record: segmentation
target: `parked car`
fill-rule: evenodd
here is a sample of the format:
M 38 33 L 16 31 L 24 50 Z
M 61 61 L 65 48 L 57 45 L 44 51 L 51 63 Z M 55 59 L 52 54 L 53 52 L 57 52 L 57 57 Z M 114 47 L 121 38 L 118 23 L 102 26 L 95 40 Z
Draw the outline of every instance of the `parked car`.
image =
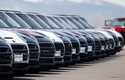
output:
M 105 20 L 105 27 L 104 28 L 108 30 L 112 30 L 112 29 L 120 33 L 124 38 L 125 40 L 125 18 L 124 17 L 122 18 L 116 18 Z M 125 42 L 124 43 L 125 45 Z
M 95 53 L 94 49 L 95 43 L 93 37 L 92 37 L 87 33 L 85 32 L 84 34 L 84 30 L 82 34 L 82 31 L 78 30 L 79 31 L 73 30 L 72 32 L 85 38 L 86 40 L 86 44 L 85 53 L 84 60 L 90 60 L 94 58 L 95 57 Z
M 69 63 L 67 64 L 71 63 L 71 45 L 69 41 L 70 40 L 66 40 L 68 39 L 64 36 L 62 36 L 56 33 L 55 35 L 62 39 L 62 40 L 64 44 L 65 51 L 64 54 L 65 52 L 64 57 L 64 64 L 66 64 Z M 28 13 L 27 15 L 37 22 L 37 23 L 41 25 L 41 29 L 43 29 L 45 25 L 50 24 L 45 21 L 42 21 L 39 17 L 31 13 Z M 48 18 L 45 18 L 45 20 L 49 20 Z M 50 20 L 51 22 L 51 23 L 55 23 L 54 22 Z M 47 28 L 49 27 L 51 26 L 47 26 Z M 43 23 L 44 23 L 44 24 L 43 25 Z
M 37 38 L 35 38 L 27 32 L 23 30 L 17 30 L 17 28 L 14 32 L 16 33 L 25 40 L 28 46 L 29 50 L 29 57 L 30 55 L 29 60 L 29 70 L 30 72 L 34 72 L 38 71 L 38 70 L 40 67 L 39 63 L 40 51 L 40 47 L 38 41 L 35 39 Z M 11 29 L 11 31 L 12 31 L 12 30 Z
M 107 51 L 108 55 L 109 55 L 117 53 L 115 52 L 115 48 L 116 44 L 115 46 L 115 41 L 112 35 L 111 36 L 108 32 L 104 31 L 100 31 L 102 30 L 98 31 L 102 33 L 106 36 L 104 37 L 107 37 L 107 45 L 109 46 L 107 46 L 109 50 L 108 49 L 108 53 Z
M 80 44 L 79 40 L 75 37 L 61 32 L 62 31 L 53 31 L 56 33 L 62 36 L 64 36 L 70 39 L 72 46 L 72 62 L 73 64 L 79 61 L 80 61 L 80 55 L 79 57 L 80 48 Z
M 53 65 L 57 63 L 61 64 L 63 62 L 63 55 L 64 55 L 64 45 L 61 39 L 60 39 L 61 40 L 61 43 L 59 43 L 57 38 L 54 41 L 53 40 L 50 40 L 50 38 L 48 38 L 48 36 L 49 34 L 45 35 L 45 34 L 38 31 L 38 32 L 35 30 L 29 33 L 33 33 L 34 32 L 38 34 L 36 35 L 35 36 L 32 34 L 34 37 L 37 38 L 38 40 L 37 40 L 39 43 L 41 48 L 41 57 L 42 57 L 42 51 L 43 51 L 43 53 L 46 53 L 46 52 L 44 52 L 44 51 L 47 51 L 48 50 L 49 51 L 48 49 L 50 48 L 54 48 L 54 49 L 52 49 L 53 50 L 53 52 L 51 52 L 52 54 L 50 54 L 51 56 L 49 56 L 49 58 L 46 56 L 46 59 L 44 55 L 43 58 L 41 59 L 40 61 L 43 61 L 44 63 L 42 63 L 41 65 L 45 64 L 44 65 L 48 65 L 49 64 L 49 65 Z M 31 25 L 36 25 L 37 26 L 36 24 L 38 24 L 35 21 L 26 15 L 27 15 L 20 12 L 17 12 L 17 13 L 8 13 L 8 12 L 6 13 L 13 23 L 16 23 L 10 26 L 9 26 L 9 28 L 12 28 L 13 27 L 13 28 L 25 28 L 26 29 L 32 26 Z M 47 46 L 47 44 L 49 43 L 50 45 L 48 45 L 48 47 L 46 47 L 47 50 L 45 50 L 45 48 L 44 47 L 46 45 Z M 28 32 L 32 30 L 27 30 Z M 56 40 L 57 42 L 53 43 Z M 51 55 L 54 54 L 54 57 Z M 54 44 L 54 46 L 51 45 Z M 37 36 L 39 34 L 39 36 Z M 44 41 L 42 42 L 42 40 Z M 44 44 L 44 46 L 42 46 Z M 5 16 L 8 19 L 7 17 Z M 47 63 L 48 60 L 48 63 Z M 27 19 L 29 19 L 27 20 Z M 13 25 L 15 25 L 13 26 Z M 20 25 L 22 25 L 20 26 Z M 27 26 L 27 25 L 29 25 Z M 44 43 L 44 42 L 46 42 Z M 42 50 L 42 49 L 44 49 Z M 48 53 L 50 53 L 48 52 Z M 44 59 L 42 60 L 42 59 Z M 22 26 L 23 26 L 23 27 Z M 53 38 L 53 37 L 52 37 Z M 57 39 L 57 40 L 56 40 Z M 48 43 L 47 43 L 48 42 Z M 43 43 L 43 44 L 42 44 Z M 50 46 L 50 47 L 49 47 Z M 60 50 L 61 49 L 61 50 Z M 51 50 L 50 50 L 51 51 Z M 48 54 L 49 55 L 49 54 Z M 54 62 L 53 62 L 54 61 Z
M 64 64 L 63 62 L 64 66 L 69 65 L 72 63 L 72 44 L 69 38 L 60 34 L 60 32 L 56 32 L 54 31 L 55 34 L 62 39 L 64 44 L 65 49 L 64 60 Z
M 88 50 L 87 48 L 88 55 L 88 59 L 92 60 L 91 59 L 93 60 L 94 59 L 96 58 L 95 47 L 95 41 L 93 37 L 88 33 L 82 30 L 77 31 L 83 36 L 86 37 L 88 45 Z
M 14 73 L 17 73 L 22 74 L 28 71 L 29 57 L 29 49 L 27 44 L 24 39 L 20 37 L 16 34 L 10 31 L 0 30 L 0 34 L 1 38 L 5 39 L 5 41 L 9 44 L 12 49 L 13 55 L 13 62 L 12 60 L 13 66 L 12 65 L 13 68 L 12 69 Z
M 1 34 L 0 37 L 0 75 L 4 75 L 12 77 L 13 71 L 13 58 L 14 60 L 13 55 L 12 49 L 10 45 L 10 44 L 7 43 L 5 39 L 1 37 Z
M 58 60 L 58 58 L 56 59 L 54 58 L 60 56 L 61 53 L 57 53 L 56 50 L 55 45 L 46 35 L 30 30 L 23 30 L 23 33 L 27 34 L 27 33 L 33 37 L 35 38 L 35 39 L 38 43 L 40 51 L 39 59 L 39 63 L 40 67 L 45 67 L 43 66 L 47 67 L 48 65 L 48 67 L 53 66 L 57 63 L 61 63 L 62 62 L 62 58 L 61 60 Z
M 117 52 L 121 51 L 124 46 L 124 39 L 122 35 L 115 31 L 110 30 L 108 31 L 107 32 L 112 35 L 115 41 L 115 46 L 116 44 L 115 48 L 116 53 Z

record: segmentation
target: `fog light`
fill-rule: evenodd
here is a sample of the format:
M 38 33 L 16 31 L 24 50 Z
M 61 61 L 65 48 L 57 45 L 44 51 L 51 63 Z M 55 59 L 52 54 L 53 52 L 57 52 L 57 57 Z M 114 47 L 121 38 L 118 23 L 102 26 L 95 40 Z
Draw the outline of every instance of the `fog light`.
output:
M 88 46 L 88 51 L 92 51 L 92 46 Z
M 76 54 L 76 49 L 72 49 L 72 54 Z
M 23 54 L 15 54 L 14 57 L 14 62 L 22 62 L 23 60 Z
M 55 55 L 56 57 L 61 56 L 61 51 L 56 51 Z
M 85 47 L 81 47 L 80 49 L 80 53 L 85 53 L 85 49 L 87 49 Z

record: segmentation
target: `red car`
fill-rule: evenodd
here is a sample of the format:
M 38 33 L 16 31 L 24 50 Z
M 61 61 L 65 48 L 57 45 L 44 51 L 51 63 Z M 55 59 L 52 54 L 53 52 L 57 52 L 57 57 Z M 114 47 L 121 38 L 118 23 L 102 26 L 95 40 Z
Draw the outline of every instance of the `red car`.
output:
M 122 34 L 125 40 L 125 18 L 115 18 L 110 20 L 105 20 L 105 26 L 108 26 L 105 28 L 112 29 L 113 29 L 118 32 Z

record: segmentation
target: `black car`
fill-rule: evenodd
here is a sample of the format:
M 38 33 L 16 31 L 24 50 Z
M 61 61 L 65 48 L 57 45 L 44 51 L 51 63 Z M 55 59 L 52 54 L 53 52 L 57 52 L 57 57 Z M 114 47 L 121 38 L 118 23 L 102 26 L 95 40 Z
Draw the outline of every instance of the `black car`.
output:
M 62 32 L 57 32 L 59 31 L 55 32 L 62 36 L 64 36 L 70 39 L 72 46 L 72 63 L 76 63 L 76 62 L 80 61 L 79 53 L 80 51 L 80 44 L 78 40 L 78 39 L 75 38 L 75 37 Z
M 78 32 L 87 39 L 88 47 L 88 51 L 87 49 L 88 55 L 88 59 L 92 60 L 91 59 L 93 60 L 94 59 L 96 58 L 96 54 L 95 51 L 96 53 L 95 48 L 95 39 L 88 33 L 84 31 L 80 30 Z
M 39 44 L 35 38 L 27 32 L 22 30 L 15 30 L 15 32 L 25 40 L 28 46 L 29 50 L 29 57 L 30 55 L 29 60 L 29 71 L 32 72 L 33 71 L 37 71 L 40 67 L 39 63 L 40 49 Z
M 0 36 L 0 76 L 1 74 L 4 75 L 2 74 L 12 76 L 13 72 L 12 70 L 13 68 L 13 54 L 11 46 L 2 38 Z
M 95 53 L 97 58 L 99 58 L 105 53 L 102 52 L 102 48 L 103 44 L 101 42 L 101 38 L 96 34 L 94 33 L 96 32 L 87 31 L 90 35 L 91 33 L 91 35 L 95 40 Z
M 88 51 L 88 46 L 87 39 L 83 36 L 80 34 L 76 32 L 78 31 L 69 31 L 68 33 L 68 31 L 65 33 L 70 34 L 71 34 L 78 38 L 78 39 L 80 43 L 80 54 L 79 52 L 80 57 L 80 61 L 83 61 L 87 59 L 88 58 L 88 54 L 87 49 Z
M 115 51 L 117 52 L 121 51 L 124 45 L 124 37 L 123 39 L 122 35 L 115 31 L 107 31 L 109 34 L 113 36 L 115 43 Z M 115 54 L 115 53 L 114 52 L 114 54 Z
M 68 65 L 72 63 L 72 44 L 69 38 L 60 34 L 60 32 L 52 31 L 59 36 L 63 41 L 65 48 L 64 61 L 64 65 Z
M 51 42 L 53 41 L 49 39 L 48 36 L 38 31 L 34 30 L 35 31 L 29 33 L 33 33 L 34 32 L 38 34 L 36 35 L 30 34 L 33 36 L 37 39 L 38 42 L 40 47 L 41 53 L 40 57 L 41 57 L 40 62 L 41 64 L 39 65 L 53 65 L 57 63 L 61 64 L 63 61 L 64 49 L 64 45 L 63 43 L 53 42 Z M 24 14 L 20 12 L 14 12 L 12 13 L 6 12 L 6 16 L 7 14 L 8 16 L 11 20 L 11 21 L 15 23 L 15 24 L 9 26 L 9 28 L 23 28 L 27 29 L 28 28 L 32 28 L 33 26 L 37 28 L 38 28 L 38 23 L 26 14 Z M 43 54 L 42 53 L 48 53 L 48 54 L 44 56 Z M 28 32 L 30 31 L 32 30 L 28 30 Z M 13 26 L 14 25 L 16 26 Z M 60 54 L 62 55 L 59 55 Z M 43 55 L 43 58 L 42 56 Z

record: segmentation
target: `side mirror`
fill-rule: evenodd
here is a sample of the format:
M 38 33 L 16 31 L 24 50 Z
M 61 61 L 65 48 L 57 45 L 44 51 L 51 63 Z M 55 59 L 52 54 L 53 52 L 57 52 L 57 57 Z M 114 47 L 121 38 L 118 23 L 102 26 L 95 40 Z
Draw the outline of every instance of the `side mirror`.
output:
M 105 20 L 105 21 L 104 25 L 107 26 L 112 26 L 112 20 Z

